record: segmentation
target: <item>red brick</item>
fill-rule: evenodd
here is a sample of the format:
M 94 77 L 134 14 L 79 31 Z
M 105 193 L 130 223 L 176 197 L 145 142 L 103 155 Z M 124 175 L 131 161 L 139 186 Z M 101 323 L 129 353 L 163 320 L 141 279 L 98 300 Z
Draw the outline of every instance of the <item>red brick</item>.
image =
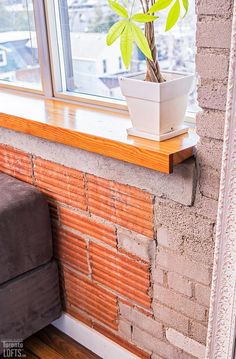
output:
M 61 262 L 69 265 L 79 271 L 83 272 L 87 275 L 89 272 L 88 262 L 87 255 L 87 245 L 85 240 L 80 236 L 76 235 L 68 230 L 56 228 L 53 232 L 54 244 L 54 251 L 56 256 Z
M 93 183 L 104 188 L 119 192 L 125 194 L 127 194 L 132 197 L 141 201 L 146 201 L 146 202 L 151 204 L 153 200 L 153 196 L 146 192 L 131 186 L 125 185 L 112 181 L 107 180 L 97 177 L 93 175 L 87 175 L 88 181 Z
M 106 199 L 107 203 L 112 203 L 109 201 L 116 200 L 120 202 L 120 203 L 132 206 L 138 208 L 142 210 L 144 209 L 148 211 L 150 208 L 150 204 L 152 204 L 152 196 L 149 194 L 133 187 L 122 185 L 118 183 L 101 179 L 87 174 L 88 182 L 87 181 L 89 192 L 93 193 L 94 196 L 102 196 Z M 125 191 L 122 191 L 123 186 L 125 189 Z M 129 193 L 128 189 L 132 189 Z M 145 196 L 142 195 L 145 194 Z
M 110 327 L 114 329 L 118 329 L 117 319 L 118 321 L 118 314 L 117 297 L 105 289 L 100 287 L 89 279 L 63 266 L 64 283 L 67 302 L 74 306 L 76 308 L 86 313 L 92 317 L 97 319 Z
M 96 215 L 129 229 L 147 236 L 153 238 L 153 196 L 139 189 L 111 181 L 105 180 L 91 175 L 87 175 L 88 201 L 88 210 Z
M 70 227 L 80 232 L 100 240 L 107 244 L 112 245 L 110 246 L 116 247 L 116 233 L 114 228 L 98 222 L 88 217 L 82 215 L 78 213 L 65 208 L 59 207 L 59 215 L 61 223 L 62 224 L 68 227 Z
M 66 313 L 70 314 L 73 317 L 87 325 L 91 327 L 93 326 L 93 320 L 86 314 L 88 313 L 83 313 L 80 311 L 74 308 L 72 308 L 74 307 L 69 305 L 64 308 Z
M 119 253 L 114 252 L 92 242 L 90 248 L 90 253 L 92 269 L 92 278 L 98 282 L 106 286 L 128 298 L 146 307 L 150 307 L 151 297 L 150 299 L 149 292 L 150 283 L 149 266 L 145 263 L 136 261 Z
M 84 176 L 81 172 L 58 164 L 44 160 L 40 158 L 36 158 L 34 161 L 34 170 L 35 184 L 46 194 L 53 199 L 79 209 L 86 210 L 87 208 L 85 190 Z
M 50 213 L 51 220 L 52 219 L 58 220 L 59 218 L 58 211 L 58 207 L 56 203 L 52 201 L 48 200 L 48 204 Z
M 18 179 L 31 184 L 33 183 L 32 174 L 32 170 L 31 155 L 24 152 L 5 145 L 0 145 L 0 171 Z
M 130 343 L 118 336 L 111 332 L 107 329 L 103 327 L 99 324 L 98 323 L 94 323 L 94 329 L 101 333 L 129 351 L 138 356 L 138 358 L 145 359 L 150 359 L 151 357 L 150 353 L 146 352 L 145 351 Z
M 78 179 L 83 180 L 84 176 L 84 174 L 80 171 L 52 162 L 46 160 L 39 157 L 36 157 L 34 163 L 36 168 L 36 166 L 42 167 L 42 169 L 45 169 L 57 172 L 63 176 L 70 177 L 70 176 L 76 178 L 74 179 Z M 38 169 L 39 171 L 41 170 L 39 169 Z
M 141 259 L 140 257 L 136 255 L 126 251 L 126 250 L 122 248 L 118 248 L 118 251 L 123 254 L 130 257 L 131 258 L 137 261 L 140 261 Z M 143 263 L 144 263 L 148 264 L 150 261 L 147 262 L 146 260 L 142 259 Z

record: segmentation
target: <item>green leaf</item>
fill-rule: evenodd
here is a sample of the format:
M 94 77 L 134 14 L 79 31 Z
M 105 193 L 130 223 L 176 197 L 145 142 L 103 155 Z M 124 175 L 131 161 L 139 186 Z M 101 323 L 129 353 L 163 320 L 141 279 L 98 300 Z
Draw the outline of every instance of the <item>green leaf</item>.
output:
M 189 6 L 189 1 L 187 0 L 182 0 L 185 11 L 185 13 L 183 17 L 184 18 L 188 12 Z
M 129 18 L 129 16 L 127 10 L 121 5 L 115 1 L 113 0 L 108 0 L 109 5 L 114 12 L 121 17 L 125 18 Z
M 122 33 L 127 23 L 127 20 L 121 20 L 114 24 L 110 29 L 107 35 L 106 42 L 108 46 L 112 45 L 119 37 Z
M 147 40 L 143 32 L 136 24 L 132 23 L 130 24 L 132 29 L 133 35 L 134 40 L 139 48 L 142 52 L 148 59 L 152 60 L 152 56 L 150 48 Z
M 132 31 L 130 22 L 127 22 L 127 23 L 121 35 L 120 40 L 120 47 L 121 51 L 122 59 L 126 68 L 127 70 L 130 64 L 133 48 L 133 41 L 134 41 L 133 37 L 133 33 Z
M 159 0 L 155 2 L 153 6 L 149 9 L 148 13 L 154 13 L 159 11 L 165 9 L 170 6 L 170 4 L 174 1 L 172 0 Z
M 173 6 L 172 6 L 170 10 L 167 18 L 165 31 L 169 31 L 177 22 L 180 16 L 180 5 L 179 0 L 176 0 L 176 1 Z
M 156 20 L 159 17 L 150 15 L 148 14 L 138 13 L 134 15 L 133 15 L 131 19 L 134 21 L 142 23 L 152 22 Z

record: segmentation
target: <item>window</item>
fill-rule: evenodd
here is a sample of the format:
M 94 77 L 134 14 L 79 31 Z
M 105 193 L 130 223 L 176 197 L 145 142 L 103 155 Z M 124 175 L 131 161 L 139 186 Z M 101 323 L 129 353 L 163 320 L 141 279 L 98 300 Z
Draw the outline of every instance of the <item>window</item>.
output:
M 145 71 L 145 59 L 139 50 L 135 49 L 133 58 L 129 72 L 124 68 L 120 54 L 119 41 L 114 43 L 111 47 L 106 47 L 106 34 L 111 25 L 117 20 L 117 16 L 109 7 L 106 0 L 52 0 L 48 1 L 16 0 L 0 0 L 0 6 L 2 21 L 0 21 L 0 81 L 14 84 L 21 83 L 22 87 L 28 87 L 40 89 L 47 95 L 85 101 L 108 102 L 115 105 L 124 100 L 120 91 L 118 77 L 133 72 Z M 196 20 L 194 2 L 190 0 L 190 10 L 184 22 L 179 22 L 173 31 L 164 33 L 164 14 L 160 13 L 160 18 L 156 23 L 156 35 L 159 60 L 162 71 L 195 72 L 195 28 Z M 195 85 L 190 98 L 189 108 L 193 112 L 197 110 Z
M 38 58 L 38 51 L 34 20 L 32 0 L 0 0 L 0 80 L 17 84 L 21 83 L 23 85 L 39 89 L 41 88 L 40 69 Z

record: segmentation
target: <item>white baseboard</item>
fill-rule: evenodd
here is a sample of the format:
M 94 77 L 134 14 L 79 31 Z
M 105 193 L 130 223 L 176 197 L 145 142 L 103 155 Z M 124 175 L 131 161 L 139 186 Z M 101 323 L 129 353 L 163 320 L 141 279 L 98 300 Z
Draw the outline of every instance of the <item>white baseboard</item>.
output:
M 104 359 L 138 359 L 138 357 L 120 346 L 108 338 L 81 322 L 71 316 L 67 314 L 63 314 L 60 318 L 52 323 L 55 327 L 72 338 L 79 343 L 91 351 L 99 356 Z

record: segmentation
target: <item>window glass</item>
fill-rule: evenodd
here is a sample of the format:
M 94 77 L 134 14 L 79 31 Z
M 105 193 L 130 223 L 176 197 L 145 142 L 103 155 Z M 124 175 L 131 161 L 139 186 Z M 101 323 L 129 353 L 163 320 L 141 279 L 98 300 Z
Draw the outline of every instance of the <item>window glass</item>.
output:
M 38 58 L 38 52 L 34 20 L 32 0 L 0 0 L 0 80 L 6 82 L 34 88 L 41 89 L 40 70 Z
M 133 72 L 145 71 L 145 58 L 139 50 L 135 48 L 132 61 L 129 72 L 127 72 L 121 60 L 119 40 L 110 47 L 106 46 L 106 34 L 109 28 L 118 18 L 109 7 L 106 0 L 59 0 L 60 8 L 62 29 L 65 34 L 61 37 L 67 40 L 64 43 L 64 55 L 66 58 L 68 78 L 70 78 L 66 90 L 99 96 L 110 97 L 118 99 L 122 99 L 121 92 L 119 86 L 118 77 Z M 156 23 L 155 27 L 159 61 L 162 71 L 176 71 L 193 73 L 195 70 L 195 42 L 196 20 L 194 2 L 190 0 L 190 10 L 184 21 L 179 21 L 177 25 L 171 31 L 164 33 L 166 15 L 161 11 L 160 17 Z M 197 110 L 196 97 L 196 85 L 194 85 L 190 98 L 189 109 L 193 111 Z M 68 63 L 68 56 L 72 58 Z

